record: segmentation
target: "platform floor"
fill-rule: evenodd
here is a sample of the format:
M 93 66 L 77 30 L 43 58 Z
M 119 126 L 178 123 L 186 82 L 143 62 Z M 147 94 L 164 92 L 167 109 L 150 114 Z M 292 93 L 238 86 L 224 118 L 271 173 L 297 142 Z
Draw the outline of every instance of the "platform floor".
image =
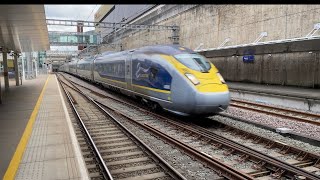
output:
M 4 177 L 3 176 L 6 170 L 15 151 L 18 144 L 30 117 L 43 86 L 47 78 L 47 75 L 42 75 L 35 80 L 31 80 L 23 82 L 23 86 L 15 86 L 10 83 L 9 91 L 3 92 L 2 96 L 3 96 L 2 104 L 0 104 L 0 153 L 0 177 Z M 2 89 L 4 89 L 3 78 L 1 81 Z
M 0 105 L 0 129 L 1 127 L 0 136 L 0 170 L 1 176 L 5 179 L 11 179 L 15 176 L 15 179 L 87 179 L 87 173 L 74 132 L 66 107 L 63 101 L 55 75 L 41 75 L 35 79 L 25 81 L 23 85 L 18 87 L 10 87 L 10 91 L 5 94 L 2 105 Z M 43 88 L 43 94 L 42 99 L 40 94 Z
M 320 89 L 304 88 L 286 86 L 274 85 L 255 84 L 253 83 L 233 82 L 227 82 L 228 87 L 232 90 L 240 90 L 257 92 L 262 93 L 274 94 L 278 95 L 294 97 L 301 98 L 306 98 L 311 99 L 320 100 Z
M 9 81 L 9 89 L 11 89 L 11 88 L 16 86 L 16 82 L 14 78 L 10 78 Z M 3 76 L 0 76 L 1 84 L 1 90 L 3 94 L 7 92 L 5 92 L 4 84 L 4 80 Z

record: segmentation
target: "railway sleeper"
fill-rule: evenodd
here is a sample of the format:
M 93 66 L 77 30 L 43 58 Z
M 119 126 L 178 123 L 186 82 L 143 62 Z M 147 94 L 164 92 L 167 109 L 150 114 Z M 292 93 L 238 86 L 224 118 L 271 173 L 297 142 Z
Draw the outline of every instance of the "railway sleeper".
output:
M 101 139 L 111 139 L 109 140 L 114 139 L 126 137 L 124 134 L 112 134 L 114 135 L 102 134 L 104 135 L 96 136 L 91 137 L 96 140 Z
M 158 179 L 163 178 L 164 180 L 166 176 L 167 177 L 165 173 L 161 172 L 157 173 L 150 174 L 142 175 L 141 175 L 133 177 L 125 178 L 121 178 L 118 180 L 141 180 L 154 179 Z M 172 179 L 170 178 L 168 177 L 168 179 Z
M 104 132 L 101 131 L 93 133 L 91 131 L 91 137 L 93 138 L 106 137 L 111 136 L 120 135 L 123 133 L 121 132 Z
M 118 134 L 118 136 L 108 137 L 109 136 L 99 137 L 94 138 L 95 142 L 105 142 L 112 141 L 116 141 L 120 139 L 127 139 L 128 137 L 124 135 L 119 136 Z M 106 139 L 107 138 L 109 139 Z
M 125 168 L 113 170 L 110 170 L 110 172 L 113 176 L 113 177 L 118 179 L 119 178 L 131 177 L 133 173 L 136 174 L 150 174 L 150 172 L 155 173 L 161 172 L 162 170 L 161 168 L 154 164 L 148 164 L 150 165 L 146 165 L 131 167 Z M 163 175 L 165 176 L 164 172 Z
M 131 156 L 140 155 L 145 156 L 144 152 L 140 150 L 138 151 L 131 152 L 125 153 L 116 154 L 108 155 L 102 155 L 103 157 L 103 159 L 120 158 L 127 157 L 129 158 Z
M 110 170 L 115 170 L 119 169 L 130 168 L 140 166 L 146 166 L 150 165 L 155 164 L 152 160 L 149 159 L 145 161 L 131 162 L 115 165 L 110 165 L 108 164 L 109 171 Z
M 122 148 L 122 150 L 113 149 L 109 149 L 101 150 L 100 154 L 104 156 L 105 155 L 107 156 L 117 154 L 128 154 L 126 153 L 141 151 L 139 148 L 135 147 L 136 148 L 130 147 L 129 149 L 129 147 L 126 149 Z
M 87 127 L 87 130 L 91 131 L 98 130 L 111 131 L 120 130 L 116 127 Z
M 134 145 L 130 145 L 132 146 L 128 146 L 119 148 L 113 148 L 101 149 L 100 152 L 103 153 L 115 153 L 115 152 L 119 153 L 123 153 L 123 151 L 127 151 L 136 149 L 140 149 L 136 146 Z
M 102 131 L 107 132 L 120 132 L 120 130 L 116 128 L 117 129 L 111 129 L 110 131 L 110 128 L 106 128 L 102 127 L 101 129 L 99 128 L 91 129 L 90 132 L 94 133 Z
M 93 173 L 89 173 L 90 178 L 93 179 L 99 178 L 100 180 L 100 178 L 103 179 L 103 175 L 99 172 L 95 172 Z
M 96 145 L 103 144 L 108 144 L 115 143 L 123 141 L 129 141 L 129 138 L 127 137 L 122 137 L 124 138 L 109 139 L 111 140 L 107 139 L 99 139 L 95 141 Z
M 125 164 L 130 163 L 141 162 L 150 160 L 150 158 L 146 157 L 136 157 L 138 158 L 128 159 L 115 161 L 107 162 L 107 165 L 110 166 Z
M 130 141 L 126 141 L 128 142 L 121 142 L 113 144 L 103 144 L 99 146 L 99 149 L 115 149 L 125 147 L 134 146 L 135 144 Z

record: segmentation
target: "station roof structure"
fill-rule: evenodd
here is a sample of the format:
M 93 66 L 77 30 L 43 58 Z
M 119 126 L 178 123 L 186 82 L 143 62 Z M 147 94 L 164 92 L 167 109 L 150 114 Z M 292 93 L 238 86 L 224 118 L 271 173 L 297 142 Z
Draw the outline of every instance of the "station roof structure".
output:
M 42 51 L 50 49 L 46 19 L 44 5 L 0 5 L 0 46 L 11 50 L 19 52 L 23 52 Z

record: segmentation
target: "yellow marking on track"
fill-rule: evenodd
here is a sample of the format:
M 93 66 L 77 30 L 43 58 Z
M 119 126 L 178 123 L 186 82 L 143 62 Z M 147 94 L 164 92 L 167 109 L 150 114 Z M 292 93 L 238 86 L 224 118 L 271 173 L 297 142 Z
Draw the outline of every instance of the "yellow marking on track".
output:
M 26 127 L 21 138 L 19 143 L 13 156 L 8 167 L 3 179 L 8 180 L 14 179 L 24 152 L 29 139 L 31 134 L 33 125 L 36 119 L 40 106 L 43 96 L 46 87 L 51 75 L 49 75 L 45 83 L 37 101 L 33 111 L 30 117 Z

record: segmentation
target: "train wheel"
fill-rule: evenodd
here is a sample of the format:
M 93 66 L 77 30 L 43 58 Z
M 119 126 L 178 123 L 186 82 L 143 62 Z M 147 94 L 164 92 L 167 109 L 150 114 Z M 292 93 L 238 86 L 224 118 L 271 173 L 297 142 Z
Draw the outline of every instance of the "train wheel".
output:
M 152 101 L 148 101 L 147 106 L 148 104 L 149 109 L 153 112 L 158 112 L 162 110 L 161 106 L 157 103 Z

